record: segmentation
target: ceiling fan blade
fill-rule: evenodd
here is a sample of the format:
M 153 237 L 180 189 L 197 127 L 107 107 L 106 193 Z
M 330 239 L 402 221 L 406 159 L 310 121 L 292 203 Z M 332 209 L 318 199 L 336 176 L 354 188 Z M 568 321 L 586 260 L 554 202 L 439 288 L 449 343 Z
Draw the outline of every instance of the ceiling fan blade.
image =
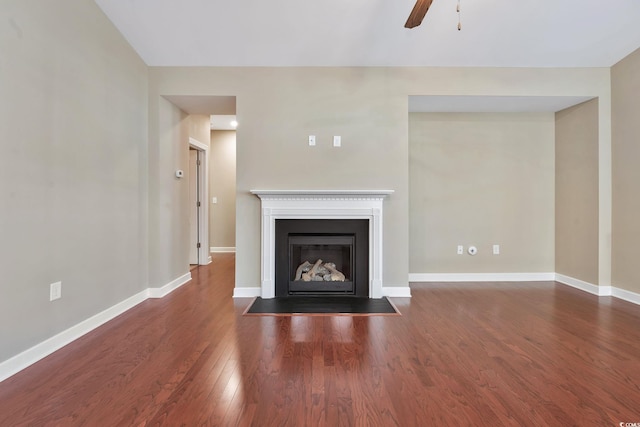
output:
M 420 25 L 433 1 L 434 0 L 417 0 L 404 26 L 407 28 L 413 28 Z

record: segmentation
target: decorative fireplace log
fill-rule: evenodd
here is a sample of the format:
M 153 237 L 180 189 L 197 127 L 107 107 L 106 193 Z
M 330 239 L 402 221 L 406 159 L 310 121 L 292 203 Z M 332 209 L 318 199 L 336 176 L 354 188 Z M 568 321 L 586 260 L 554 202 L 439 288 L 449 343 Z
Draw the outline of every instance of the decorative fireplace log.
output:
M 309 281 L 313 280 L 314 277 L 318 268 L 322 263 L 322 259 L 318 259 L 308 273 L 303 273 L 301 278 L 305 281 Z
M 309 271 L 312 264 L 307 260 L 297 268 L 295 277 L 294 281 L 298 281 L 301 280 L 303 272 L 308 271 Z
M 322 265 L 321 265 L 317 268 L 316 273 L 317 275 L 324 276 L 330 274 L 330 272 L 327 268 Z
M 335 264 L 331 263 L 327 263 L 323 265 L 326 268 L 331 272 L 331 281 L 345 281 L 345 275 L 339 271 L 335 269 Z
M 346 277 L 343 273 L 336 269 L 335 263 L 331 262 L 323 263 L 323 259 L 318 259 L 313 265 L 308 260 L 299 265 L 296 270 L 294 281 L 299 281 L 301 280 L 306 282 L 315 281 L 346 281 Z

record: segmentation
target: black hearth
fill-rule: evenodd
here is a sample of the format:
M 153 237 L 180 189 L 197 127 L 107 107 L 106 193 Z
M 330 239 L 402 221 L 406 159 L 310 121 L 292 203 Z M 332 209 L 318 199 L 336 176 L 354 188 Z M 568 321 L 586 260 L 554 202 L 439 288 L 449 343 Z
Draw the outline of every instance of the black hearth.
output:
M 329 296 L 333 295 L 365 297 L 369 297 L 369 221 L 365 219 L 276 219 L 275 224 L 275 297 L 312 296 Z

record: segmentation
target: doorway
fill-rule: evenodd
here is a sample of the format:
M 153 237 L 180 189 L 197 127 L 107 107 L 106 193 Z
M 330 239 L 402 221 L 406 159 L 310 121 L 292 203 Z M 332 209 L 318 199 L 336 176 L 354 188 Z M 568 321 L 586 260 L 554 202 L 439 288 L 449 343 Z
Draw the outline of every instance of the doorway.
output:
M 189 168 L 188 172 L 189 184 L 189 215 L 190 229 L 189 262 L 192 269 L 194 266 L 199 264 L 199 256 L 198 252 L 199 246 L 199 240 L 198 235 L 201 219 L 199 213 L 199 204 L 201 203 L 198 196 L 199 161 L 199 151 L 190 147 L 189 150 Z
M 233 189 L 231 194 L 222 193 L 214 186 L 218 183 L 217 174 L 214 178 L 209 176 L 211 169 L 215 172 L 218 168 L 217 160 L 219 156 L 210 145 L 210 129 L 214 129 L 212 115 L 236 115 L 236 96 L 172 95 L 161 95 L 180 111 L 180 115 L 184 118 L 183 113 L 188 116 L 186 120 L 181 120 L 185 127 L 180 129 L 188 135 L 188 148 L 198 150 L 200 163 L 199 175 L 196 179 L 200 205 L 198 207 L 198 237 L 197 241 L 191 236 L 196 234 L 191 224 L 196 224 L 196 220 L 189 220 L 192 215 L 193 203 L 187 206 L 190 191 L 189 182 L 185 182 L 183 207 L 184 217 L 180 218 L 187 220 L 187 224 L 181 223 L 182 232 L 180 239 L 186 253 L 182 252 L 180 256 L 185 258 L 190 263 L 195 261 L 195 257 L 189 255 L 193 248 L 197 249 L 198 265 L 208 264 L 211 260 L 211 251 L 218 252 L 210 245 L 214 241 L 213 234 L 217 235 L 216 228 L 220 222 L 218 217 L 215 222 L 211 217 L 212 211 L 220 212 L 222 205 L 232 204 L 235 209 L 235 150 L 233 160 Z M 235 213 L 234 209 L 232 221 L 225 222 L 225 232 L 229 230 L 234 240 L 227 246 L 234 246 L 222 249 L 235 251 Z M 181 151 L 179 156 L 187 173 L 189 154 L 187 148 L 186 153 Z M 204 119 L 209 123 L 209 129 L 205 128 Z M 226 215 L 227 209 L 223 209 Z
M 190 229 L 189 262 L 191 266 L 206 265 L 212 261 L 209 252 L 208 223 L 208 205 L 206 202 L 208 198 L 208 153 L 209 147 L 193 138 L 189 138 L 189 207 Z

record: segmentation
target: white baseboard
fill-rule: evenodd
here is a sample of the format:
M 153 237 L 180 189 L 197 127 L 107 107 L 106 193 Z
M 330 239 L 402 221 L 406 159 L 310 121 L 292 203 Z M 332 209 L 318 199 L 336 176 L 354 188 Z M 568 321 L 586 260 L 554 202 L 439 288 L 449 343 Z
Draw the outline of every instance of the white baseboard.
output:
M 0 363 L 0 382 L 1 382 L 42 359 L 86 334 L 127 311 L 149 298 L 162 298 L 191 279 L 192 274 L 188 273 L 159 288 L 148 288 L 105 310 L 57 334 L 5 361 Z
M 568 276 L 560 274 L 556 274 L 556 281 L 564 284 L 584 291 L 598 296 L 611 296 L 611 287 L 603 287 L 578 279 Z
M 390 286 L 382 288 L 382 295 L 389 297 L 404 297 L 411 298 L 411 291 L 410 287 L 406 286 L 398 287 L 393 287 Z
M 192 279 L 191 273 L 189 272 L 176 279 L 160 288 L 148 288 L 149 294 L 149 298 L 162 298 L 181 286 L 188 282 Z
M 612 296 L 640 305 L 640 294 L 611 286 L 600 286 L 578 279 L 568 276 L 556 273 L 453 273 L 428 273 L 424 274 L 409 274 L 409 282 L 501 282 L 544 281 L 555 281 L 581 290 L 597 296 Z
M 612 296 L 635 304 L 640 305 L 640 294 L 623 289 L 611 286 L 598 286 L 578 279 L 563 275 L 557 273 L 556 277 L 556 281 L 564 284 L 587 292 L 599 296 Z
M 554 281 L 556 277 L 555 273 L 413 273 L 409 275 L 409 282 L 512 282 L 535 281 Z
M 261 296 L 261 288 L 259 287 L 237 287 L 235 288 L 234 289 L 233 298 L 250 298 Z
M 613 287 L 612 290 L 612 296 L 619 298 L 632 303 L 640 305 L 640 294 L 622 289 Z
M 624 300 L 631 303 L 640 305 L 640 294 L 635 292 L 628 291 L 625 289 L 616 288 L 615 286 L 600 286 L 589 283 L 582 280 L 560 274 L 556 274 L 556 281 L 572 287 L 600 297 L 606 297 L 610 296 Z
M 234 247 L 210 247 L 210 252 L 213 253 L 234 253 L 236 252 L 236 248 Z
M 148 289 L 139 293 L 99 313 L 44 341 L 1 363 L 0 364 L 0 382 L 33 364 L 84 335 L 116 317 L 144 301 L 148 298 Z

